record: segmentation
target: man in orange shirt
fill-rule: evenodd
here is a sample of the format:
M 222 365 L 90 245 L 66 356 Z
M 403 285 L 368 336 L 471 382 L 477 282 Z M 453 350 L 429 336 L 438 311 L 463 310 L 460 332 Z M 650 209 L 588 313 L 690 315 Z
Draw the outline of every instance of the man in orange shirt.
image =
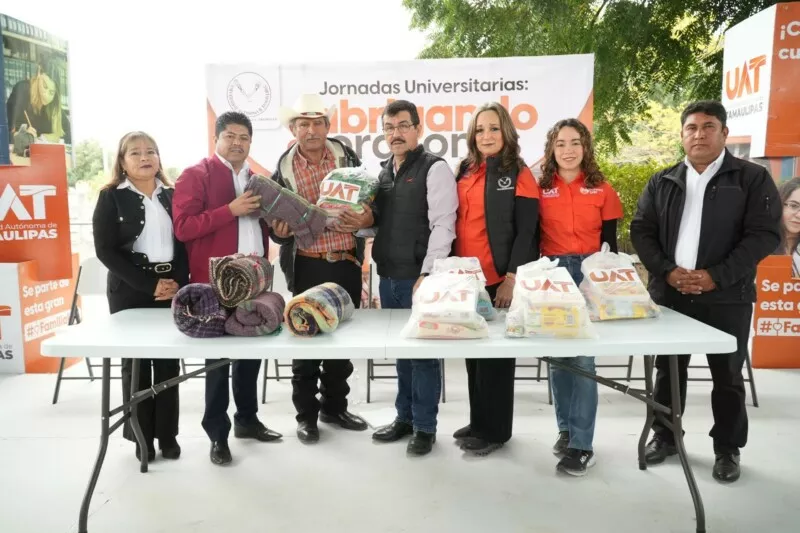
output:
M 467 132 L 468 157 L 461 163 L 457 179 L 459 206 L 457 211 L 455 253 L 458 257 L 478 257 L 486 280 L 486 288 L 496 307 L 505 308 L 511 304 L 516 268 L 538 258 L 536 235 L 539 212 L 539 190 L 531 171 L 520 157 L 518 134 L 506 109 L 496 102 L 478 108 Z M 454 438 L 461 441 L 461 449 L 478 455 L 486 455 L 503 446 L 512 435 L 515 359 L 511 358 L 466 359 L 470 405 L 470 424 L 454 433 Z

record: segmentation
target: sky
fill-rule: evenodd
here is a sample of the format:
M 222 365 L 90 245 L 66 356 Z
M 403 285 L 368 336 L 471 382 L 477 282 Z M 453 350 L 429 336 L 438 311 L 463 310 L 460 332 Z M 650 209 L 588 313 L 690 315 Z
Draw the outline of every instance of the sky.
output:
M 205 65 L 209 63 L 252 63 L 274 64 L 413 60 L 425 46 L 425 35 L 409 28 L 411 16 L 399 0 L 344 0 L 234 1 L 140 0 L 133 2 L 82 0 L 42 0 L 9 2 L 1 0 L 0 12 L 41 28 L 68 41 L 73 135 L 75 143 L 91 138 L 99 140 L 104 147 L 113 150 L 122 134 L 132 130 L 145 130 L 158 142 L 164 167 L 187 167 L 207 155 Z

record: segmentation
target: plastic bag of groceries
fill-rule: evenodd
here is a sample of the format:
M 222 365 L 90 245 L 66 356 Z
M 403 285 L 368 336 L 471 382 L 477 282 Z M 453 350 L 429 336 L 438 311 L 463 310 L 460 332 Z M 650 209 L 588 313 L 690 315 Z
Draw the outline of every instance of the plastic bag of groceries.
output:
M 371 204 L 375 199 L 379 186 L 378 178 L 367 173 L 363 167 L 343 167 L 332 170 L 320 183 L 320 195 L 316 205 L 334 213 L 349 208 L 359 213 L 363 211 L 361 204 Z
M 426 277 L 415 292 L 412 302 L 411 318 L 400 334 L 405 337 L 428 339 L 469 339 L 484 338 L 488 336 L 488 326 L 486 321 L 477 311 L 479 292 L 476 282 L 463 275 L 443 273 L 444 274 L 432 274 Z
M 478 313 L 488 321 L 494 321 L 497 317 L 497 312 L 489 295 L 485 288 L 486 279 L 481 267 L 479 259 L 475 257 L 450 257 L 443 259 L 436 259 L 431 273 L 438 274 L 445 273 L 465 276 L 475 281 L 479 292 L 477 308 Z
M 623 319 L 655 318 L 661 315 L 660 308 L 653 302 L 647 290 L 638 275 L 632 259 L 627 254 L 611 252 L 608 244 L 604 243 L 600 251 L 586 258 L 583 262 L 581 268 L 584 278 L 579 288 L 586 299 L 591 321 L 601 321 Z
M 590 321 L 585 300 L 566 268 L 558 266 L 558 261 L 543 257 L 538 260 L 518 268 L 512 302 L 506 317 L 506 337 L 585 338 L 596 338 L 596 333 Z

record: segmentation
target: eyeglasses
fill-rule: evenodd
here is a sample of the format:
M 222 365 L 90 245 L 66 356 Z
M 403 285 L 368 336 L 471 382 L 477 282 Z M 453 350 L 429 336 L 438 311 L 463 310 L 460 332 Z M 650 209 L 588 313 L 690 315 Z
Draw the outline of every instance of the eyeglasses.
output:
M 790 201 L 785 203 L 784 202 L 784 207 L 788 208 L 789 211 L 793 214 L 800 212 L 800 203 L 794 201 Z
M 390 124 L 383 127 L 383 133 L 386 135 L 393 135 L 397 131 L 402 134 L 408 133 L 417 124 L 413 124 L 406 122 L 402 122 L 395 126 Z

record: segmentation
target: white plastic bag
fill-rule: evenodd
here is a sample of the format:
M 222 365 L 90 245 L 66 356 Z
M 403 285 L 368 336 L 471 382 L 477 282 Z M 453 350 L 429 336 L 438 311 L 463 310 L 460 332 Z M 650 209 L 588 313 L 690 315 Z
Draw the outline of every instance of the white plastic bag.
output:
M 585 338 L 595 338 L 596 334 L 590 321 L 586 303 L 578 288 L 566 268 L 558 266 L 558 261 L 543 256 L 540 260 L 518 267 L 512 302 L 506 317 L 506 336 L 511 337 Z
M 479 294 L 477 308 L 478 313 L 488 321 L 494 321 L 497 317 L 497 312 L 489 295 L 485 288 L 486 279 L 481 267 L 479 259 L 475 257 L 450 257 L 443 259 L 435 259 L 432 274 L 443 274 L 445 273 L 465 276 L 475 281 Z
M 488 336 L 488 326 L 485 319 L 476 311 L 479 293 L 474 280 L 462 275 L 444 273 L 430 275 L 423 280 L 413 297 L 411 318 L 400 334 L 405 337 L 428 339 L 467 339 L 484 338 Z
M 580 289 L 586 300 L 592 322 L 623 319 L 655 318 L 661 315 L 660 309 L 653 301 L 637 273 L 632 260 L 627 254 L 611 252 L 608 244 L 604 243 L 600 251 L 586 258 L 582 263 L 581 269 L 584 277 Z

